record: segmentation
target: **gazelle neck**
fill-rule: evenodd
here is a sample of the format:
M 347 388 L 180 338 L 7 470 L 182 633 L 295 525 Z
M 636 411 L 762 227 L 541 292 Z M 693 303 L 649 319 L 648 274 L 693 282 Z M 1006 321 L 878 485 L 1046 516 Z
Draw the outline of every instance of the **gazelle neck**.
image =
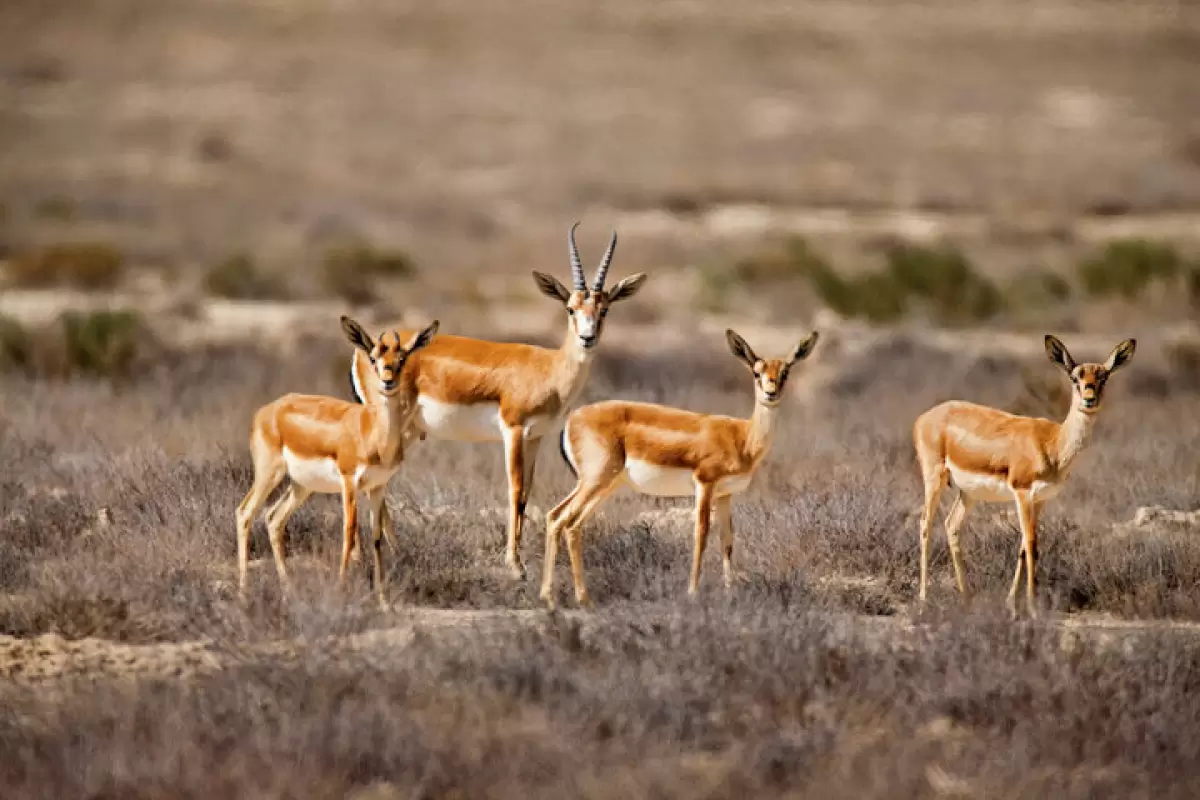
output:
M 563 398 L 572 399 L 577 395 L 588 375 L 595 350 L 584 348 L 580 343 L 579 338 L 568 324 L 564 340 L 558 351 L 559 355 L 554 378 L 560 394 Z
M 400 454 L 403 440 L 403 434 L 415 408 L 415 397 L 411 397 L 403 388 L 389 396 L 380 389 L 376 392 L 368 408 L 373 418 L 371 427 L 375 448 L 384 461 L 392 461 Z
M 770 406 L 756 400 L 755 407 L 749 420 L 749 427 L 745 445 L 747 455 L 754 459 L 760 458 L 766 455 L 770 448 L 774 433 L 779 409 L 778 405 Z
M 1095 421 L 1095 413 L 1089 413 L 1083 410 L 1078 394 L 1073 393 L 1071 408 L 1066 418 L 1060 427 L 1057 444 L 1058 448 L 1058 467 L 1061 472 L 1067 470 L 1083 449 L 1089 440 Z

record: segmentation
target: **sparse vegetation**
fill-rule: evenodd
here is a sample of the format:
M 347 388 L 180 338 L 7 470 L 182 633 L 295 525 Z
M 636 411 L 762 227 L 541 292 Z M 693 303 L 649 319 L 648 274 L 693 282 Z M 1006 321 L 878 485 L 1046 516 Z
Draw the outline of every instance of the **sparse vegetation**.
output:
M 75 202 L 68 197 L 60 195 L 51 195 L 40 200 L 35 207 L 35 213 L 40 218 L 62 222 L 68 222 L 76 216 L 77 209 Z
M 1094 632 L 1042 623 L 1013 625 L 1001 613 L 1015 545 L 1011 527 L 980 512 L 963 536 L 977 600 L 966 604 L 954 594 L 940 526 L 935 540 L 934 591 L 927 616 L 907 627 L 916 578 L 918 484 L 908 429 L 915 411 L 946 395 L 999 404 L 1021 385 L 1023 361 L 927 351 L 917 340 L 893 344 L 855 363 L 807 412 L 789 407 L 758 487 L 734 508 L 742 582 L 728 598 L 718 586 L 715 549 L 706 555 L 706 589 L 697 603 L 684 598 L 691 541 L 688 521 L 631 521 L 653 502 L 616 497 L 584 532 L 597 611 L 582 616 L 537 611 L 536 593 L 502 576 L 501 517 L 482 514 L 503 504 L 503 468 L 488 448 L 425 443 L 392 488 L 417 510 L 397 512 L 397 552 L 385 550 L 392 598 L 406 611 L 385 617 L 363 609 L 367 581 L 359 574 L 348 605 L 334 599 L 337 504 L 311 501 L 292 519 L 288 542 L 299 594 L 290 602 L 280 596 L 262 527 L 255 532 L 250 603 L 235 602 L 231 511 L 252 478 L 244 440 L 251 409 L 308 375 L 306 390 L 345 396 L 345 373 L 314 373 L 307 367 L 346 349 L 331 337 L 291 354 L 237 348 L 168 354 L 117 394 L 92 381 L 45 384 L 10 375 L 3 383 L 0 482 L 0 632 L 28 637 L 52 631 L 75 641 L 96 671 L 81 685 L 66 675 L 27 689 L 40 666 L 31 652 L 59 653 L 64 643 L 45 639 L 0 650 L 0 703 L 12 713 L 0 730 L 0 792 L 9 797 L 112 794 L 342 796 L 375 783 L 378 791 L 546 796 L 678 795 L 711 786 L 753 796 L 923 797 L 948 781 L 985 797 L 1010 792 L 1067 797 L 1114 793 L 1186 796 L 1192 792 L 1200 642 L 1190 630 Z M 1109 531 L 1143 502 L 1186 508 L 1200 504 L 1200 474 L 1194 474 L 1200 407 L 1176 394 L 1162 396 L 1113 394 L 1088 458 L 1059 507 L 1044 520 L 1041 585 L 1051 609 L 1200 619 L 1200 546 L 1187 531 Z M 585 398 L 638 397 L 733 412 L 745 411 L 744 376 L 700 343 L 694 349 L 632 358 L 601 353 Z M 88 636 L 132 643 L 215 641 L 191 658 L 223 660 L 225 669 L 192 676 L 163 649 L 112 656 Z M 559 461 L 546 458 L 532 504 L 545 509 L 572 483 Z M 450 624 L 422 612 L 429 609 L 517 609 L 519 614 Z M 532 525 L 524 549 L 538 575 L 542 527 Z M 560 601 L 571 610 L 564 556 Z M 96 527 L 100 506 L 111 507 L 112 525 Z M 153 667 L 143 678 L 98 678 Z M 353 651 L 342 637 L 369 630 Z M 166 440 L 188 455 L 165 454 Z
M 229 255 L 212 266 L 205 275 L 204 286 L 211 295 L 232 299 L 253 300 L 286 299 L 289 294 L 287 283 L 281 276 L 267 274 L 250 254 L 243 252 Z
M 104 290 L 117 288 L 124 274 L 125 261 L 121 252 L 114 244 L 102 242 L 69 242 L 44 247 L 20 253 L 8 262 L 6 276 L 10 285 L 22 288 L 68 287 L 86 290 Z

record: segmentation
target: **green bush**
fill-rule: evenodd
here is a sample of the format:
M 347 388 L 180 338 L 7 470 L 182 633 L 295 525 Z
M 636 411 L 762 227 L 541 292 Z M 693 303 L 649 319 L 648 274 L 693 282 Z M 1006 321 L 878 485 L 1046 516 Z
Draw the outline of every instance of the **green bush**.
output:
M 885 269 L 900 294 L 923 301 L 927 305 L 931 317 L 942 324 L 957 325 L 982 321 L 993 317 L 1003 309 L 1003 301 L 1001 295 L 992 282 L 977 273 L 963 253 L 951 245 L 928 246 L 909 244 L 901 244 L 888 249 Z
M 7 269 L 8 278 L 14 286 L 29 288 L 64 286 L 88 290 L 112 289 L 120 282 L 124 269 L 124 259 L 121 251 L 112 244 L 101 242 L 77 242 L 53 245 L 20 254 L 9 262 Z
M 801 237 L 790 237 L 783 245 L 746 256 L 734 262 L 732 269 L 733 277 L 739 281 L 749 283 L 764 283 L 801 278 L 810 278 L 815 275 L 832 271 L 828 262 Z
M 32 377 L 67 377 L 78 374 L 115 378 L 126 377 L 139 360 L 145 356 L 154 338 L 137 313 L 130 311 L 65 312 L 54 324 L 34 330 L 10 318 L 0 317 L 0 370 L 21 372 Z
M 321 282 L 325 290 L 349 302 L 358 304 L 372 302 L 376 298 L 373 283 L 375 278 L 409 278 L 417 273 L 416 263 L 408 254 L 396 249 L 378 248 L 361 241 L 351 241 L 331 247 L 326 253 L 321 266 Z
M 97 311 L 93 312 L 67 312 L 61 318 L 64 358 L 67 370 L 104 376 L 126 375 L 149 335 L 139 315 L 131 311 Z
M 1083 261 L 1078 268 L 1081 284 L 1090 295 L 1097 297 L 1106 297 L 1118 295 L 1130 300 L 1135 299 L 1154 281 L 1173 279 L 1180 270 L 1182 259 L 1179 253 L 1171 244 L 1139 239 L 1124 239 L 1110 242 L 1101 253 Z
M 211 267 L 206 274 L 204 280 L 205 289 L 212 295 L 232 299 L 284 299 L 288 294 L 285 282 L 277 277 L 265 275 L 251 255 L 244 253 L 236 253 L 226 257 Z

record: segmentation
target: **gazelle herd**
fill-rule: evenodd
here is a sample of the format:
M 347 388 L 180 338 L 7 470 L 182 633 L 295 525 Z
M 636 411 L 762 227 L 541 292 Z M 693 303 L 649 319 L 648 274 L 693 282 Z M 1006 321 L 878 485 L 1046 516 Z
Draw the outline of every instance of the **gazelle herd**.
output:
M 541 293 L 563 304 L 568 326 L 559 349 L 439 334 L 437 320 L 419 332 L 390 326 L 374 337 L 355 321 L 342 316 L 342 326 L 354 348 L 349 375 L 357 404 L 330 397 L 288 394 L 258 409 L 249 436 L 255 479 L 236 513 L 240 590 L 245 595 L 251 524 L 273 489 L 289 476 L 291 484 L 265 515 L 279 580 L 287 591 L 284 531 L 289 516 L 314 493 L 340 494 L 343 502 L 343 547 L 338 580 L 343 585 L 357 537 L 357 493 L 366 493 L 374 552 L 373 582 L 379 605 L 387 607 L 379 542 L 389 521 L 384 500 L 387 484 L 401 466 L 406 448 L 424 439 L 503 442 L 508 485 L 506 565 L 515 579 L 526 578 L 520 552 L 525 513 L 541 443 L 562 423 L 559 449 L 578 483 L 547 516 L 541 599 L 554 608 L 554 573 L 559 540 L 565 534 L 577 603 L 590 606 L 582 564 L 582 525 L 614 491 L 625 485 L 642 494 L 695 498 L 694 547 L 688 594 L 698 592 L 703 555 L 714 514 L 720 538 L 726 587 L 733 581 L 732 497 L 745 491 L 769 452 L 790 370 L 813 352 L 819 337 L 815 330 L 781 359 L 763 359 L 737 332 L 726 330 L 727 345 L 753 376 L 754 408 L 748 420 L 646 403 L 610 400 L 570 410 L 583 389 L 610 306 L 637 293 L 648 277 L 641 272 L 604 288 L 618 239 L 614 231 L 591 284 L 587 283 L 575 240 L 576 222 L 568 233 L 572 288 L 539 271 L 532 274 Z M 925 603 L 930 539 L 941 490 L 951 485 L 958 491 L 945 523 L 958 592 L 968 592 L 958 534 L 969 511 L 979 502 L 1012 502 L 1022 526 L 1015 574 L 1007 601 L 1014 616 L 1021 573 L 1025 570 L 1027 610 L 1034 617 L 1038 517 L 1045 503 L 1058 494 L 1090 436 L 1109 376 L 1132 358 L 1136 344 L 1132 338 L 1118 344 L 1104 363 L 1077 364 L 1057 337 L 1045 336 L 1047 355 L 1073 382 L 1071 410 L 1062 424 L 961 401 L 943 402 L 917 417 L 912 434 L 926 494 L 920 525 L 920 602 Z

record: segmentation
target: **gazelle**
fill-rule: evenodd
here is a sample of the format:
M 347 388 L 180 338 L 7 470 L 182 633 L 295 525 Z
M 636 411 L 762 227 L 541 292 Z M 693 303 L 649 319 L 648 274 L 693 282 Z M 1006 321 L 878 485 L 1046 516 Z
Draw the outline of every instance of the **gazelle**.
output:
M 1045 345 L 1048 358 L 1066 372 L 1073 385 L 1070 410 L 1063 423 L 1012 414 L 992 408 L 962 401 L 945 401 L 919 416 L 914 425 L 914 442 L 924 484 L 925 500 L 920 529 L 920 601 L 926 600 L 929 543 L 941 490 L 952 482 L 959 492 L 944 522 L 958 591 L 966 595 L 967 589 L 958 535 L 965 518 L 977 502 L 1013 502 L 1017 510 L 1022 534 L 1015 573 L 1007 601 L 1010 611 L 1016 615 L 1016 597 L 1023 567 L 1027 574 L 1027 605 L 1030 616 L 1035 616 L 1036 527 L 1042 506 L 1061 491 L 1071 469 L 1090 436 L 1109 376 L 1134 356 L 1136 341 L 1128 338 L 1117 345 L 1104 363 L 1077 364 L 1059 338 L 1046 334 Z
M 606 292 L 604 285 L 618 239 L 614 230 L 590 288 L 586 282 L 574 235 L 578 222 L 571 227 L 568 238 L 573 287 L 570 291 L 555 278 L 534 270 L 533 275 L 540 292 L 563 303 L 567 316 L 567 331 L 559 349 L 446 335 L 437 336 L 410 364 L 418 394 L 413 436 L 462 441 L 501 441 L 504 445 L 509 495 L 506 563 L 515 578 L 524 579 L 525 571 L 520 554 L 522 528 L 541 440 L 560 421 L 583 389 L 610 305 L 635 295 L 647 277 L 643 272 L 625 278 Z M 365 353 L 356 350 L 351 368 L 351 383 L 361 403 L 365 389 L 374 383 Z
M 366 491 L 371 517 L 374 548 L 374 580 L 381 608 L 386 606 L 380 548 L 383 503 L 387 483 L 403 460 L 403 436 L 415 411 L 415 387 L 412 373 L 403 368 L 412 353 L 428 345 L 440 324 L 436 320 L 419 333 L 384 332 L 375 340 L 358 323 L 344 315 L 340 321 L 349 340 L 366 356 L 378 381 L 369 403 L 361 405 L 330 397 L 288 394 L 258 409 L 253 419 L 250 441 L 255 476 L 252 488 L 237 508 L 239 588 L 244 597 L 247 582 L 248 550 L 252 523 L 269 494 L 288 475 L 292 484 L 265 515 L 279 580 L 287 589 L 289 581 L 284 559 L 284 539 L 287 520 L 314 493 L 341 493 L 343 503 L 343 549 L 338 581 L 343 585 L 357 530 L 357 492 Z
M 742 337 L 728 329 L 725 336 L 732 353 L 748 366 L 754 377 L 755 407 L 749 420 L 699 413 L 650 403 L 609 401 L 581 407 L 569 415 L 561 436 L 562 455 L 578 478 L 575 488 L 548 516 L 541 598 L 553 609 L 555 603 L 553 582 L 559 537 L 565 530 L 577 602 L 586 606 L 591 604 L 583 575 L 581 525 L 613 491 L 625 484 L 646 495 L 695 497 L 694 551 L 688 594 L 698 592 L 702 559 L 710 528 L 710 518 L 715 510 L 723 551 L 723 568 L 726 587 L 732 584 L 733 531 L 730 498 L 746 490 L 770 448 L 786 381 L 793 364 L 809 356 L 819 339 L 816 331 L 797 345 L 785 359 L 761 360 Z

